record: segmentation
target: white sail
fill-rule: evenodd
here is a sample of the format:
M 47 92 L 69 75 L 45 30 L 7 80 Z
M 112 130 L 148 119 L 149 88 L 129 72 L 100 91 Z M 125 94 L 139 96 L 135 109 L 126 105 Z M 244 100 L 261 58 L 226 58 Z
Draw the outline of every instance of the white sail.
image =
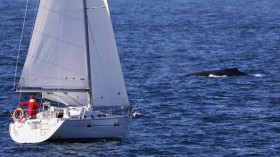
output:
M 117 49 L 113 30 L 109 11 L 108 7 L 107 0 L 87 0 L 87 4 L 88 10 L 87 9 L 88 19 L 88 28 L 90 56 L 91 72 L 91 79 L 93 98 L 93 106 L 129 106 L 128 96 L 127 95 L 123 77 L 118 53 Z
M 82 0 L 41 0 L 39 6 L 36 20 L 28 53 L 20 81 L 20 87 L 25 88 L 31 87 L 40 88 L 65 89 L 88 89 L 88 78 L 86 52 L 86 45 L 84 13 L 84 6 Z M 52 93 L 43 93 L 51 100 L 57 101 L 60 99 L 65 99 L 64 103 L 71 105 L 77 105 L 81 103 L 72 104 L 72 100 L 66 101 L 69 95 L 62 98 L 57 99 L 57 95 L 55 93 L 52 98 Z M 86 93 L 83 93 L 85 100 L 86 98 Z M 63 97 L 63 93 L 59 95 Z
M 67 105 L 74 106 L 87 105 L 88 97 L 86 92 L 81 93 L 77 92 L 72 92 L 58 91 L 65 89 L 91 89 L 91 95 L 93 106 L 129 106 L 129 104 L 123 77 L 110 16 L 107 0 L 41 0 L 29 49 L 20 82 L 20 87 L 25 88 L 33 88 L 58 89 L 53 91 L 43 92 L 43 97 L 55 101 L 61 102 Z M 87 57 L 87 45 L 89 48 L 89 60 Z M 87 15 L 85 16 L 84 6 L 87 6 L 86 11 Z M 90 87 L 88 79 L 91 78 L 91 87 Z M 90 62 L 90 73 L 88 67 L 88 62 Z M 88 26 L 84 27 L 87 22 Z M 87 16 L 87 21 L 84 20 Z

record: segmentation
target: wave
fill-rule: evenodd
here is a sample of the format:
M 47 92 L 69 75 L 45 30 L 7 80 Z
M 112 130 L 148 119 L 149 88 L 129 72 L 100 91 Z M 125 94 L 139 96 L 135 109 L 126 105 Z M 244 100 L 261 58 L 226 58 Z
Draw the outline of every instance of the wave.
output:
M 253 77 L 264 77 L 266 75 L 262 74 L 252 74 Z
M 227 77 L 227 75 L 219 75 L 209 74 L 209 77 Z

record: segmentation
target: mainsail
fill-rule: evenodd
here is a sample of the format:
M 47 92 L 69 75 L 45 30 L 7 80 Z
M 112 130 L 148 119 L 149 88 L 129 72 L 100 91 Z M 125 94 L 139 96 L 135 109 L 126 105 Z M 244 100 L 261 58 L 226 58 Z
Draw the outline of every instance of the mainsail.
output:
M 44 98 L 63 103 L 70 106 L 82 106 L 88 105 L 88 99 L 93 99 L 91 100 L 93 106 L 129 106 L 129 104 L 116 45 L 108 7 L 107 0 L 41 0 L 39 6 L 35 24 L 29 49 L 19 84 L 20 89 L 35 89 L 41 91 Z M 88 96 L 87 91 L 91 91 L 90 98 Z

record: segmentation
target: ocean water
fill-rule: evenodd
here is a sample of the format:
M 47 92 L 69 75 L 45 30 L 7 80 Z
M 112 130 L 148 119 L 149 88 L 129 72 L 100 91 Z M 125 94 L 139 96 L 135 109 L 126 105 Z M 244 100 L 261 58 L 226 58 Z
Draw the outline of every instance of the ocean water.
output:
M 135 106 L 140 115 L 133 119 L 129 139 L 122 141 L 108 141 L 104 140 L 85 143 L 55 142 L 46 142 L 38 144 L 17 144 L 9 137 L 8 126 L 11 121 L 10 113 L 17 105 L 19 94 L 12 91 L 18 49 L 26 1 L 22 0 L 0 0 L 0 79 L 1 83 L 0 94 L 0 156 L 148 156 L 254 156 L 259 157 L 280 156 L 280 8 L 280 0 L 264 0 L 260 1 L 252 0 L 149 0 L 109 0 L 111 14 L 127 88 L 130 100 Z M 200 77 L 192 76 L 187 78 L 185 74 L 198 71 L 221 69 L 231 67 L 236 67 L 250 76 L 238 77 L 224 77 L 218 78 Z M 17 80 L 23 65 L 29 41 L 34 18 L 34 13 L 37 0 L 29 0 L 29 9 L 18 66 Z

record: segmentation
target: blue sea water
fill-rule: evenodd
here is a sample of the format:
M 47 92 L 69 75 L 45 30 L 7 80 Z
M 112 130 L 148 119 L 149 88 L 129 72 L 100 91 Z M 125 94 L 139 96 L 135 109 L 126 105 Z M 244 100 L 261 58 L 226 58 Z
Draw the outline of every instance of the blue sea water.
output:
M 0 156 L 145 156 L 257 156 L 261 157 L 274 156 L 280 156 L 280 17 L 279 0 L 164 0 L 125 0 L 109 1 L 114 28 L 129 97 L 141 115 L 132 120 L 130 137 L 124 141 L 98 141 L 86 143 L 48 142 L 37 144 L 17 144 L 9 137 L 8 126 L 11 121 L 10 113 L 16 106 L 20 95 L 12 91 L 17 53 L 23 20 L 26 1 L 22 0 L 0 0 L 0 79 L 1 83 L 0 94 Z M 236 67 L 251 76 L 214 78 L 204 77 L 186 77 L 185 73 L 207 70 L 223 69 L 230 67 Z M 18 76 L 23 65 L 31 32 L 37 0 L 30 0 L 28 15 L 22 48 L 20 55 Z

